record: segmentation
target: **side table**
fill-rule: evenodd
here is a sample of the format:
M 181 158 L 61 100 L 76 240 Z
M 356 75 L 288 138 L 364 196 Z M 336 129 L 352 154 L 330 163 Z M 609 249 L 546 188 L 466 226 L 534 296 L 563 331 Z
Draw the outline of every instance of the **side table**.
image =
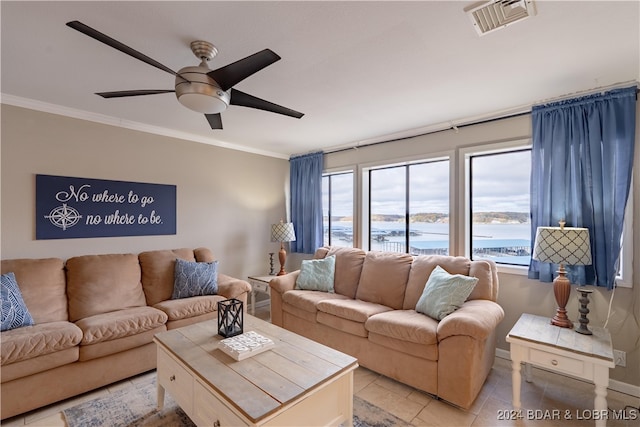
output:
M 265 276 L 249 276 L 248 280 L 252 288 L 250 296 L 251 314 L 255 316 L 255 293 L 257 292 L 265 294 L 270 297 L 270 289 L 269 284 L 270 280 L 278 276 L 270 275 Z
M 513 405 L 516 409 L 521 407 L 520 395 L 521 383 L 521 363 L 525 362 L 525 378 L 527 382 L 531 381 L 530 364 L 554 371 L 571 375 L 582 379 L 592 381 L 595 385 L 594 416 L 597 427 L 604 427 L 606 423 L 607 402 L 606 398 L 609 379 L 609 369 L 615 367 L 611 338 L 607 329 L 590 326 L 594 335 L 585 335 L 576 333 L 574 329 L 558 327 L 550 324 L 549 318 L 524 313 L 520 318 L 506 337 L 506 341 L 510 343 L 510 354 L 512 362 L 512 393 Z

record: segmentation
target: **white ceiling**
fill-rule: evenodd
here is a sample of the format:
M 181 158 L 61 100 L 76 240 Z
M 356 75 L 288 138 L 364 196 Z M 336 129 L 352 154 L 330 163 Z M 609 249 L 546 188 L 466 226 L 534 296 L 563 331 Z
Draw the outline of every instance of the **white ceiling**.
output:
M 399 2 L 395 1 L 287 2 L 146 1 L 136 2 L 13 2 L 1 1 L 1 87 L 3 103 L 29 107 L 283 158 L 319 149 L 328 150 L 423 133 L 456 124 L 522 110 L 533 103 L 612 84 L 640 80 L 640 2 L 536 1 L 537 15 L 482 37 L 477 35 L 463 9 L 474 2 L 450 1 Z M 212 70 L 269 47 L 283 58 L 238 84 L 237 89 L 305 113 L 302 120 L 233 105 L 222 114 L 224 130 L 212 131 L 204 117 L 180 105 L 172 94 L 112 99 L 102 99 L 93 92 L 135 89 L 173 89 L 174 77 L 124 54 L 64 25 L 76 19 L 143 53 L 174 70 L 199 63 L 188 48 L 191 41 L 201 39 L 214 43 L 220 52 L 210 65 Z

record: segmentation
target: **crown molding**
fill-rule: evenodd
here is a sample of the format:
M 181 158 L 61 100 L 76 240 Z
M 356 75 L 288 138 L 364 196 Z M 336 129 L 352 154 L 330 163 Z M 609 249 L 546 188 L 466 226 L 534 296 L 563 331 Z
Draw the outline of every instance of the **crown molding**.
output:
M 163 136 L 206 144 L 228 149 L 288 160 L 289 156 L 284 154 L 261 150 L 204 137 L 194 134 L 157 126 L 150 125 L 105 115 L 72 108 L 8 94 L 0 93 L 0 103 L 33 110 L 89 121 L 132 130 Z

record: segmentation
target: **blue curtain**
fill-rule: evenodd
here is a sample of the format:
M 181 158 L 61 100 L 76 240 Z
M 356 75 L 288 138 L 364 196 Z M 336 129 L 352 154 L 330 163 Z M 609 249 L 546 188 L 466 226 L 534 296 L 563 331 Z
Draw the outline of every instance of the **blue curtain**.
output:
M 532 107 L 532 134 L 533 138 L 531 187 L 532 245 L 538 226 L 557 226 L 559 221 L 565 219 L 567 226 L 588 228 L 590 232 L 593 265 L 567 267 L 569 278 L 575 284 L 593 284 L 611 289 L 615 286 L 615 279 L 618 269 L 624 213 L 629 193 L 634 153 L 636 109 L 636 86 L 628 88 L 613 90 L 606 93 L 588 96 Z M 546 282 L 551 282 L 557 266 L 532 260 L 529 269 L 529 277 Z
M 323 245 L 322 191 L 323 153 L 318 152 L 290 158 L 290 183 L 291 205 L 291 218 L 296 235 L 296 241 L 291 242 L 291 252 L 313 254 L 317 248 Z

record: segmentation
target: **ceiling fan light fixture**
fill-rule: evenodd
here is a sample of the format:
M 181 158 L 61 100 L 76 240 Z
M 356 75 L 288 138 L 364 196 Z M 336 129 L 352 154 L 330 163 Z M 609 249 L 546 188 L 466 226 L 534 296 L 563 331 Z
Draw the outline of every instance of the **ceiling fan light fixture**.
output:
M 209 114 L 220 113 L 226 110 L 228 103 L 225 103 L 223 99 L 218 97 L 200 93 L 185 93 L 181 95 L 177 95 L 179 102 L 184 106 L 194 111 L 205 114 Z
M 230 102 L 230 96 L 228 92 L 221 89 L 214 80 L 209 77 L 206 73 L 210 71 L 207 67 L 200 66 L 196 67 L 186 67 L 180 70 L 177 74 L 175 82 L 175 91 L 178 101 L 184 106 L 194 111 L 205 114 L 211 114 L 220 113 L 226 110 Z

